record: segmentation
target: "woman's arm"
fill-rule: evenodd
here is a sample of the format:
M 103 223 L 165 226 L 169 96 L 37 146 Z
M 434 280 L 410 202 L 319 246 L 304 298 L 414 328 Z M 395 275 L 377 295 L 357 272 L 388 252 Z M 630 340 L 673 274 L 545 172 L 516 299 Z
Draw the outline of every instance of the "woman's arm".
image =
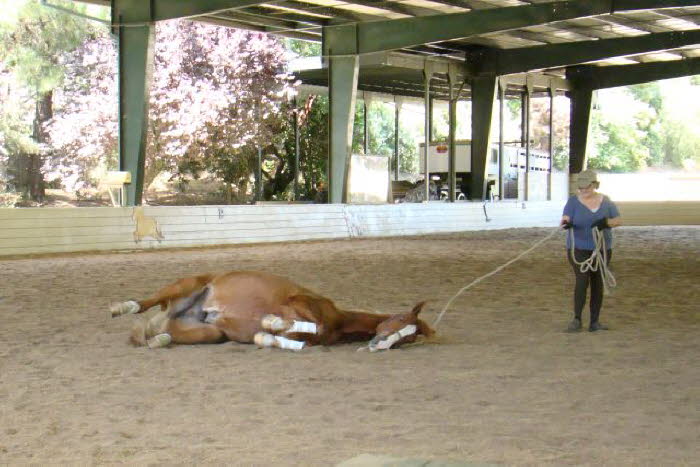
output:
M 622 220 L 620 216 L 615 217 L 607 219 L 608 226 L 612 228 L 621 226 L 623 224 Z

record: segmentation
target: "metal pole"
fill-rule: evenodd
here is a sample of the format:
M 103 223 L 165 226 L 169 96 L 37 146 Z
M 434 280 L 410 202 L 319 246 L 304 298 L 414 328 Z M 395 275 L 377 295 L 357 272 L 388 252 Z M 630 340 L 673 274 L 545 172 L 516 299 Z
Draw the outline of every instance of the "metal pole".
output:
M 367 99 L 367 95 L 363 93 L 364 116 L 363 120 L 364 128 L 364 135 L 363 150 L 365 155 L 369 155 L 369 134 L 368 117 L 369 109 L 370 105 Z
M 430 147 L 431 125 L 432 124 L 431 113 L 432 109 L 430 95 L 430 82 L 432 75 L 432 65 L 430 62 L 426 62 L 424 66 L 424 103 L 425 109 L 424 132 L 424 152 L 423 156 L 424 168 L 424 201 L 427 202 L 430 198 L 430 191 L 429 186 L 430 182 L 429 169 L 429 158 L 428 156 Z
M 526 142 L 525 149 L 526 147 L 525 188 L 525 193 L 524 200 L 529 201 L 529 190 L 530 156 L 530 119 L 531 97 L 531 89 L 529 81 L 526 85 L 526 89 L 525 98 L 526 102 L 525 115 L 526 130 L 525 134 L 526 138 Z
M 394 179 L 398 181 L 399 177 L 399 160 L 400 136 L 399 132 L 400 126 L 400 110 L 402 104 L 400 98 L 395 98 L 395 124 L 394 129 L 395 133 L 394 146 Z
M 295 98 L 293 103 L 294 107 L 294 111 L 293 113 L 294 117 L 293 121 L 294 127 L 295 149 L 294 169 L 293 198 L 294 202 L 298 199 L 299 171 L 300 147 L 299 115 L 299 111 L 298 102 L 296 98 Z
M 551 87 L 548 89 L 550 101 L 549 116 L 549 159 L 548 164 L 547 187 L 547 200 L 552 200 L 552 182 L 553 178 L 552 174 L 553 166 L 553 159 L 554 123 L 553 114 L 554 116 L 554 104 L 555 90 Z
M 499 78 L 499 146 L 498 169 L 498 191 L 500 199 L 504 200 L 504 185 L 503 187 L 504 171 L 504 131 L 505 121 L 504 110 L 505 90 L 506 84 Z
M 457 101 L 458 97 L 454 91 L 454 87 L 456 83 L 456 72 L 451 66 L 448 71 L 449 95 L 449 135 L 448 133 L 449 145 L 448 172 L 448 198 L 449 202 L 455 202 L 456 182 L 456 127 Z
M 255 197 L 256 201 L 261 201 L 262 199 L 262 148 L 258 147 L 257 157 L 256 176 L 256 195 Z

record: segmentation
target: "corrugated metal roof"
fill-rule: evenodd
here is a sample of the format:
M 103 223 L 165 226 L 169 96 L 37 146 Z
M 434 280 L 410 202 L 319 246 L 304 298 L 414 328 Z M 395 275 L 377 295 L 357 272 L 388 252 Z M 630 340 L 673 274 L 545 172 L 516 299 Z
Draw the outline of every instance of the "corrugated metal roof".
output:
M 314 41 L 321 41 L 322 27 L 331 25 L 350 24 L 467 12 L 486 9 L 499 9 L 556 2 L 556 0 L 273 0 L 221 11 L 192 18 L 197 20 Z M 462 63 L 468 54 L 475 50 L 504 50 L 606 39 L 618 39 L 677 31 L 695 31 L 700 29 L 700 3 L 664 1 L 654 2 L 642 0 L 643 4 L 673 6 L 668 8 L 616 11 L 611 13 L 577 18 L 457 39 L 401 49 L 402 54 Z M 623 63 L 644 63 L 682 59 L 700 56 L 700 44 L 692 44 L 681 48 L 635 55 L 623 54 L 616 57 L 613 52 L 605 59 L 594 61 L 596 66 L 617 65 Z M 73 0 L 108 5 L 110 1 L 98 0 Z M 560 73 L 557 69 L 545 69 L 540 71 Z M 580 5 L 588 5 L 588 0 L 581 0 Z M 399 87 L 406 83 L 396 82 L 395 86 Z M 678 3 L 690 6 L 677 7 Z

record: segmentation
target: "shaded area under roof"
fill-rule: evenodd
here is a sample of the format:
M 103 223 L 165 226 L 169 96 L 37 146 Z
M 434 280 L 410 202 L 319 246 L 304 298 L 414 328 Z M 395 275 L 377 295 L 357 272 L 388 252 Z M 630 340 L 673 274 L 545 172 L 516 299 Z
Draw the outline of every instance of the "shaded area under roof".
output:
M 390 95 L 423 98 L 425 85 L 423 70 L 426 60 L 430 61 L 434 72 L 430 84 L 430 93 L 433 98 L 448 100 L 450 91 L 450 85 L 447 75 L 449 67 L 459 65 L 453 61 L 439 58 L 430 58 L 395 52 L 361 56 L 357 90 Z M 502 79 L 508 84 L 508 94 L 518 94 L 525 89 L 526 80 L 530 81 L 534 94 L 547 93 L 549 88 L 559 91 L 570 90 L 568 82 L 561 76 L 538 73 L 511 75 Z M 295 71 L 295 76 L 305 85 L 328 87 L 328 73 L 325 67 Z M 459 94 L 460 98 L 467 99 L 471 97 L 471 88 L 463 83 L 467 77 L 463 71 L 456 71 L 457 80 L 452 86 L 454 95 Z

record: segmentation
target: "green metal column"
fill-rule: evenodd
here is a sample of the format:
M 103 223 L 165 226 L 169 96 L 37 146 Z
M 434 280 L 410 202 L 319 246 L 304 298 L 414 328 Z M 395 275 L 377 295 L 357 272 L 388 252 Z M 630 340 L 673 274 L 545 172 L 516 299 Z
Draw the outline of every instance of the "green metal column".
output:
M 548 142 L 548 153 L 549 155 L 547 181 L 547 199 L 549 202 L 552 198 L 552 186 L 553 178 L 552 174 L 553 168 L 554 146 L 553 148 L 554 140 L 554 106 L 556 89 L 552 88 L 551 83 L 548 92 L 550 105 L 549 106 L 549 118 L 548 125 L 549 129 Z
M 571 111 L 570 118 L 571 122 L 570 137 L 570 147 L 569 170 L 570 175 L 581 172 L 585 168 L 586 162 L 586 150 L 589 127 L 590 115 L 592 99 L 592 88 L 580 87 L 574 89 L 571 93 Z
M 363 122 L 364 137 L 363 146 L 363 152 L 365 155 L 369 155 L 370 136 L 369 115 L 371 104 L 371 95 L 365 92 L 363 94 L 364 115 Z
M 457 110 L 458 93 L 455 89 L 457 82 L 457 71 L 453 66 L 449 66 L 448 70 L 449 96 L 449 130 L 448 134 L 449 146 L 448 171 L 448 198 L 449 202 L 455 202 L 456 182 L 456 142 Z
M 424 105 L 425 109 L 424 132 L 424 152 L 423 156 L 424 168 L 424 202 L 430 201 L 430 191 L 429 187 L 430 183 L 429 160 L 429 154 L 431 137 L 432 123 L 432 100 L 430 96 L 430 84 L 433 73 L 433 66 L 431 62 L 426 61 L 424 65 Z
M 505 156 L 504 151 L 505 146 L 504 142 L 505 132 L 505 117 L 504 113 L 505 105 L 505 96 L 507 84 L 503 80 L 499 79 L 498 85 L 499 99 L 499 143 L 498 166 L 498 189 L 499 199 L 504 200 L 504 158 Z
M 524 96 L 525 100 L 525 104 L 523 108 L 523 112 L 525 125 L 525 129 L 524 133 L 525 137 L 525 148 L 526 150 L 525 165 L 524 196 L 524 201 L 529 201 L 530 189 L 531 157 L 531 103 L 533 87 L 529 77 L 526 80 L 526 90 Z
M 486 187 L 487 164 L 490 154 L 490 140 L 491 126 L 497 80 L 496 76 L 485 76 L 472 78 L 472 126 L 471 163 L 471 200 L 486 199 Z
M 294 110 L 293 111 L 294 139 L 294 167 L 293 198 L 294 202 L 298 200 L 299 192 L 299 177 L 300 155 L 300 139 L 299 116 L 299 111 L 300 111 L 297 98 L 294 98 L 293 103 Z
M 520 96 L 521 106 L 521 110 L 520 114 L 521 120 L 521 147 L 525 147 L 526 141 L 526 114 L 525 110 L 526 104 L 526 92 L 521 92 Z
M 119 9 L 121 4 L 127 4 L 131 13 L 136 10 L 138 15 L 147 17 L 151 15 L 149 2 L 136 3 L 114 0 L 112 13 L 113 31 L 117 34 L 118 40 L 119 106 L 119 170 L 131 172 L 132 182 L 126 185 L 124 204 L 130 206 L 140 205 L 142 201 L 145 166 L 149 91 L 153 68 L 154 27 L 149 23 L 145 23 L 126 27 L 119 25 L 125 20 Z
M 400 115 L 403 101 L 400 97 L 396 96 L 395 99 L 395 115 L 394 130 L 395 134 L 394 143 L 394 180 L 399 181 L 400 162 L 399 158 L 400 158 L 399 152 L 400 148 Z
M 359 71 L 359 56 L 354 52 L 356 46 L 355 31 L 353 27 L 336 26 L 323 28 L 323 49 L 328 61 L 330 113 L 329 150 L 329 203 L 342 203 L 347 201 L 347 177 L 350 159 L 358 77 Z

